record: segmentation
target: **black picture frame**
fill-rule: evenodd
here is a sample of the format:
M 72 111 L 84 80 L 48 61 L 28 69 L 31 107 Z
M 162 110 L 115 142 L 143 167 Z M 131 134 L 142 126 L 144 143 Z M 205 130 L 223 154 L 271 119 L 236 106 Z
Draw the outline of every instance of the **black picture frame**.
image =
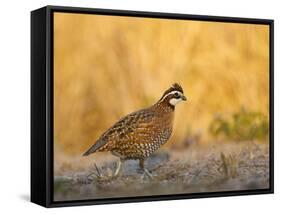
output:
M 193 15 L 166 13 L 135 11 L 116 10 L 53 6 L 47 6 L 31 12 L 31 201 L 45 207 L 56 207 L 116 203 L 153 201 L 198 198 L 245 195 L 274 193 L 274 84 L 274 21 L 269 19 L 259 19 L 228 17 Z M 270 103 L 269 111 L 270 113 L 270 133 L 269 137 L 270 143 L 270 181 L 268 189 L 246 190 L 238 191 L 216 192 L 169 195 L 117 198 L 54 202 L 53 197 L 53 99 L 53 12 L 96 14 L 118 16 L 145 17 L 167 19 L 198 20 L 203 21 L 256 24 L 267 25 L 270 27 L 270 51 L 269 55 L 270 59 L 270 83 Z

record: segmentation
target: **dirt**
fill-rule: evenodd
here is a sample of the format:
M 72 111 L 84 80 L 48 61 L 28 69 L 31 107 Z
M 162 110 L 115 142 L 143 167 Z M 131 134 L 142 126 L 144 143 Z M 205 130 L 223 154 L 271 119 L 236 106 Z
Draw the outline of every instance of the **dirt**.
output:
M 239 143 L 230 143 L 206 145 L 193 145 L 185 148 L 175 149 L 163 149 L 151 156 L 145 163 L 147 168 L 152 174 L 152 179 L 144 175 L 138 165 L 138 161 L 130 160 L 125 162 L 121 176 L 117 178 L 112 178 L 112 174 L 116 166 L 116 159 L 107 154 L 94 155 L 90 158 L 85 160 L 80 157 L 72 158 L 72 160 L 60 159 L 55 166 L 54 191 L 54 200 L 58 201 L 120 197 L 141 196 L 161 195 L 189 193 L 245 190 L 254 189 L 264 189 L 269 188 L 269 149 L 268 144 L 264 143 L 243 142 Z

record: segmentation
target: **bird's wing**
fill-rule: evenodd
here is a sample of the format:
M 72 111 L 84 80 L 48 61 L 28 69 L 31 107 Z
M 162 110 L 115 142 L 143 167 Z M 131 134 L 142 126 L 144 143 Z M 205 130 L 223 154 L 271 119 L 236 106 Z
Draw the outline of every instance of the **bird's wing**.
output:
M 102 135 L 88 151 L 83 154 L 85 156 L 90 154 L 96 151 L 107 151 L 109 147 L 116 143 L 128 138 L 128 136 L 132 135 L 137 129 L 141 129 L 151 123 L 151 122 L 155 116 L 155 112 L 145 109 L 135 112 L 134 112 L 122 118 L 104 133 Z

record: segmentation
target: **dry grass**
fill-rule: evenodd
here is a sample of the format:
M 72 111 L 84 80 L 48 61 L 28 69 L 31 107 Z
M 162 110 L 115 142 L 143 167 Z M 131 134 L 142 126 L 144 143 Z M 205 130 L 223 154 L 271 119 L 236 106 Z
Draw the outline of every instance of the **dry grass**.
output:
M 212 141 L 207 131 L 211 119 L 216 113 L 225 114 L 230 114 L 238 110 L 242 106 L 251 111 L 261 112 L 268 117 L 269 86 L 268 81 L 269 59 L 269 26 L 257 25 L 173 20 L 160 20 L 144 18 L 109 17 L 101 16 L 55 13 L 54 33 L 55 57 L 54 61 L 55 77 L 55 95 L 54 99 L 55 109 L 55 157 L 62 153 L 73 154 L 80 154 L 90 146 L 100 134 L 119 118 L 124 115 L 143 107 L 149 106 L 158 100 L 165 89 L 175 82 L 181 82 L 189 101 L 177 107 L 173 138 L 169 141 L 173 144 L 182 144 L 190 134 L 200 134 L 202 141 L 208 142 Z
M 93 156 L 86 159 L 78 156 L 70 159 L 65 159 L 63 164 L 56 166 L 55 171 L 56 176 L 55 179 L 54 200 L 70 200 L 91 199 L 111 197 L 120 197 L 154 195 L 207 192 L 259 189 L 269 188 L 269 149 L 267 144 L 242 142 L 244 143 L 234 143 L 220 145 L 216 144 L 200 145 L 193 145 L 187 148 L 179 150 L 172 149 L 164 150 L 148 159 L 146 163 L 148 169 L 152 172 L 153 180 L 146 178 L 139 170 L 137 161 L 126 161 L 122 176 L 116 179 L 112 179 L 111 177 L 115 167 L 115 161 L 112 156 L 105 159 L 104 156 Z

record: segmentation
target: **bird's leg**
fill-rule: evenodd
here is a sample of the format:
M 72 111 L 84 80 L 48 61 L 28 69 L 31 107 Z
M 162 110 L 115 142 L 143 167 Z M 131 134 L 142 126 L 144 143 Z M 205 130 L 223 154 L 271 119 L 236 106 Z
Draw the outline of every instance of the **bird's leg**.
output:
M 119 159 L 117 163 L 117 165 L 115 171 L 113 175 L 114 178 L 117 178 L 120 174 L 122 167 L 123 160 Z
M 144 160 L 142 159 L 139 160 L 139 165 L 142 170 L 146 176 L 147 175 L 151 180 L 152 178 L 152 174 L 145 168 L 144 164 Z

